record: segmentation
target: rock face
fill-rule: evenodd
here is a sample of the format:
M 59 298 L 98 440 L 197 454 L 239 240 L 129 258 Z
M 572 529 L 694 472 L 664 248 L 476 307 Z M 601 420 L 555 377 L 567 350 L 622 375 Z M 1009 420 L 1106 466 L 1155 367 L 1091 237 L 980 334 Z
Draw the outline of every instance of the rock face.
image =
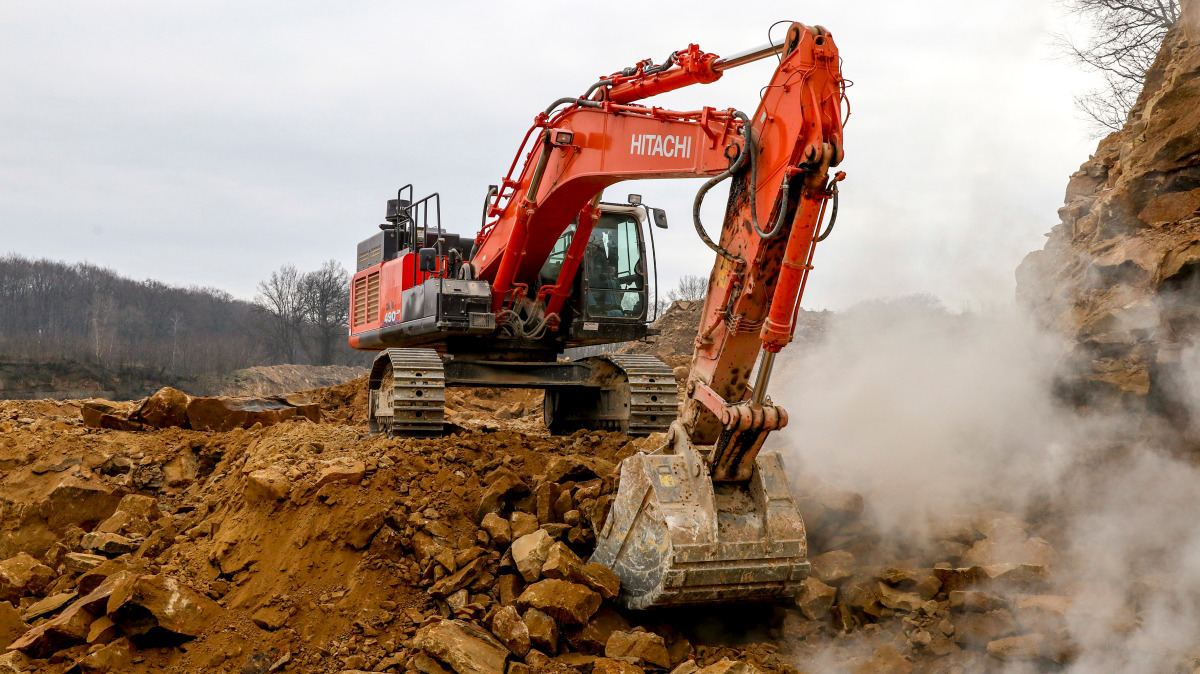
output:
M 1200 285 L 1200 153 L 1200 43 L 1187 41 L 1184 26 L 1176 26 L 1168 35 L 1124 129 L 1102 140 L 1095 154 L 1070 179 L 1059 224 L 1052 228 L 1044 249 L 1029 254 L 1017 270 L 1018 298 L 1044 325 L 1074 338 L 1079 377 L 1065 383 L 1064 390 L 1079 402 L 1115 401 L 1150 407 L 1178 420 L 1177 366 L 1200 332 L 1200 305 L 1195 298 Z

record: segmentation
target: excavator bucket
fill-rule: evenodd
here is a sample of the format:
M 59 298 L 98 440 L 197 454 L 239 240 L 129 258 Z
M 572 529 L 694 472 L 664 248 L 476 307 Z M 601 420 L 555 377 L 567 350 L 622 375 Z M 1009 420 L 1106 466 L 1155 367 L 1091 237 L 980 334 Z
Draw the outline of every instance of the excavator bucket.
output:
M 804 523 L 796 505 L 778 452 L 760 452 L 749 482 L 713 484 L 700 452 L 692 445 L 680 421 L 674 421 L 667 435 L 667 443 L 656 452 L 636 454 L 622 462 L 620 485 L 591 559 L 611 568 L 623 581 L 619 602 L 630 609 L 727 602 L 775 600 L 795 592 L 809 572 Z

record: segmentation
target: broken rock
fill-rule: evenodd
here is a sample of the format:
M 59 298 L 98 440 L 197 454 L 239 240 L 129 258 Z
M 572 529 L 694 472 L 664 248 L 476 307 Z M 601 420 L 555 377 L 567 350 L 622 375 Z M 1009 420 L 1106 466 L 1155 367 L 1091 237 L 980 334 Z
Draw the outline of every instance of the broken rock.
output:
M 511 531 L 511 527 L 508 521 L 493 512 L 489 512 L 482 518 L 481 527 L 488 533 L 494 547 L 501 549 L 507 548 L 512 543 Z
M 365 475 L 365 464 L 361 461 L 344 457 L 321 462 L 322 466 L 316 485 L 318 488 L 331 483 L 346 483 L 356 485 L 360 483 Z
M 669 655 L 663 638 L 657 634 L 641 631 L 614 631 L 606 643 L 604 655 L 608 658 L 635 658 L 639 661 L 664 669 L 669 669 L 671 664 Z
M 222 610 L 216 603 L 183 585 L 176 579 L 159 575 L 138 577 L 134 582 L 124 584 L 114 592 L 107 602 L 107 612 L 124 633 L 132 638 L 145 637 L 154 627 L 176 636 L 179 641 L 200 636 Z
M 509 654 L 508 649 L 487 632 L 475 625 L 457 620 L 444 620 L 422 627 L 413 638 L 413 645 L 447 665 L 457 674 L 492 674 L 505 671 L 505 663 Z
M 542 569 L 555 542 L 544 530 L 539 529 L 534 532 L 524 536 L 514 541 L 510 549 L 514 563 L 523 578 L 528 582 L 535 582 L 541 577 Z
M 562 623 L 572 625 L 585 625 L 600 606 L 602 599 L 600 595 L 585 586 L 555 579 L 546 579 L 533 584 L 526 588 L 517 601 L 518 608 L 522 610 L 534 608 L 544 612 Z
M 83 536 L 81 543 L 82 547 L 93 550 L 109 556 L 117 556 L 135 551 L 137 546 L 132 539 L 114 533 L 91 532 Z
M 515 655 L 522 658 L 527 654 L 531 647 L 530 631 L 515 608 L 511 606 L 505 606 L 495 612 L 492 616 L 489 626 L 493 634 Z
M 5 649 L 15 640 L 28 630 L 28 626 L 23 621 L 20 613 L 7 602 L 0 601 L 0 650 Z
M 552 655 L 557 653 L 558 647 L 558 627 L 554 619 L 544 612 L 531 607 L 524 612 L 523 621 L 526 625 L 532 647 Z
M 267 468 L 251 472 L 246 478 L 243 495 L 248 502 L 271 502 L 286 499 L 290 493 L 291 487 L 289 480 L 275 468 Z
M 26 553 L 20 553 L 15 556 L 0 562 L 0 601 L 6 601 L 16 604 L 20 598 L 28 594 L 40 595 L 54 579 L 56 575 L 53 570 Z
M 174 427 L 189 428 L 187 409 L 191 397 L 179 390 L 169 387 L 164 387 L 148 398 L 146 398 L 130 417 L 150 426 L 160 428 Z
M 827 585 L 813 576 L 809 576 L 803 583 L 795 598 L 796 603 L 803 615 L 810 620 L 822 620 L 827 616 L 836 596 L 836 588 Z

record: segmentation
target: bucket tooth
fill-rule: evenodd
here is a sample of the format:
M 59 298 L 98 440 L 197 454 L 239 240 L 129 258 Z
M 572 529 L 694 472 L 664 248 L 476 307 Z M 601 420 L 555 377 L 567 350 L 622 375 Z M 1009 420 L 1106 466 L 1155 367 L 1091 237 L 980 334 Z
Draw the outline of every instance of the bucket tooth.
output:
M 591 559 L 611 568 L 622 580 L 622 590 L 617 602 L 630 609 L 726 602 L 776 600 L 792 594 L 808 575 L 805 529 L 778 452 L 760 452 L 751 479 L 745 483 L 720 483 L 714 486 L 704 462 L 689 440 L 680 423 L 672 423 L 667 446 L 653 454 L 638 453 L 622 462 L 619 491 L 597 539 L 597 548 Z

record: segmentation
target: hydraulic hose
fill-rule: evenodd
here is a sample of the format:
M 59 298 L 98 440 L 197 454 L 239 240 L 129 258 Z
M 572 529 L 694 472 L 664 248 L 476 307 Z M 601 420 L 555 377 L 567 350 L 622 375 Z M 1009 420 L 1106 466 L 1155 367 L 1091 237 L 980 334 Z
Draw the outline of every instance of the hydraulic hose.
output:
M 712 250 L 725 259 L 744 265 L 746 260 L 730 253 L 725 249 L 712 241 L 706 232 L 700 218 L 700 212 L 704 197 L 710 189 L 742 168 L 748 159 L 751 165 L 750 225 L 755 233 L 766 239 L 776 238 L 782 230 L 786 213 L 789 184 L 785 177 L 781 190 L 782 202 L 777 220 L 769 232 L 763 232 L 758 225 L 756 207 L 756 200 L 753 193 L 757 183 L 757 164 L 750 120 L 746 114 L 736 110 L 732 115 L 743 122 L 743 145 L 738 156 L 727 170 L 705 182 L 698 191 L 693 203 L 693 219 L 695 228 L 702 241 Z
M 832 193 L 832 200 L 829 223 L 824 233 L 817 237 L 816 242 L 823 242 L 832 232 L 837 219 L 838 209 L 838 186 L 836 177 L 830 180 L 831 187 L 826 189 Z
M 736 110 L 733 115 L 743 122 L 743 145 L 737 157 L 729 168 L 705 182 L 698 191 L 693 203 L 693 220 L 696 231 L 703 243 L 720 256 L 741 266 L 745 266 L 745 260 L 739 256 L 735 256 L 719 245 L 713 242 L 707 234 L 700 217 L 701 207 L 705 196 L 710 189 L 729 177 L 743 166 L 746 160 L 751 140 L 750 120 L 745 114 Z

